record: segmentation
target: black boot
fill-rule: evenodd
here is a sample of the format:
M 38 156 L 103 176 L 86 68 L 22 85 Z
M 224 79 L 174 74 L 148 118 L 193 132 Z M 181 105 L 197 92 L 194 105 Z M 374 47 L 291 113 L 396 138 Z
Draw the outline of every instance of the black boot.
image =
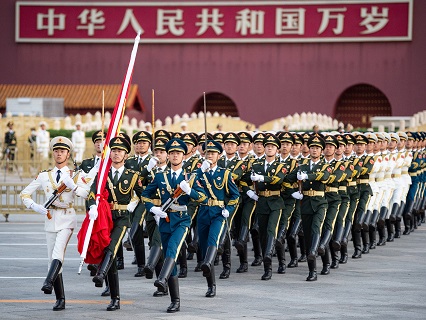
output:
M 320 243 L 318 247 L 318 255 L 322 256 L 324 255 L 327 248 L 331 239 L 331 230 L 327 230 L 324 230 L 321 238 Z
M 139 246 L 135 246 L 135 254 L 137 262 L 138 270 L 136 274 L 133 276 L 137 277 L 141 277 L 145 276 L 144 268 L 145 266 L 145 246 L 143 245 L 137 245 Z
M 150 250 L 150 253 L 146 264 L 144 268 L 145 277 L 148 279 L 152 279 L 155 268 L 160 258 L 162 251 L 161 252 L 161 247 L 157 246 L 152 246 Z
M 62 273 L 59 273 L 56 278 L 54 282 L 54 289 L 56 297 L 56 302 L 53 307 L 54 312 L 55 311 L 59 311 L 65 309 L 65 297 L 63 281 Z
M 110 250 L 106 250 L 104 259 L 100 265 L 99 269 L 97 270 L 97 274 L 93 277 L 92 281 L 95 283 L 95 287 L 102 287 L 107 274 L 114 260 L 113 258 L 113 254 Z
M 55 259 L 51 261 L 50 267 L 48 273 L 41 289 L 46 294 L 51 294 L 53 290 L 53 286 L 62 266 L 61 260 Z
M 248 271 L 247 251 L 247 245 L 246 241 L 243 245 L 243 250 L 238 250 L 238 254 L 240 262 L 240 266 L 239 267 L 236 271 L 236 273 L 243 273 Z
M 331 245 L 335 251 L 339 251 L 341 246 L 341 242 L 343 237 L 344 229 L 342 224 L 340 224 L 335 228 L 333 238 L 331 244 Z
M 342 239 L 341 244 L 342 247 L 347 247 L 349 235 L 351 231 L 352 227 L 352 223 L 348 221 L 345 223 Z
M 377 225 L 379 229 L 385 226 L 385 220 L 388 212 L 388 208 L 386 207 L 381 207 L 379 215 L 379 218 L 377 222 Z
M 168 285 L 171 299 L 171 303 L 167 310 L 168 313 L 174 313 L 180 311 L 180 301 L 179 288 L 178 277 L 174 276 L 171 276 L 168 280 Z
M 390 219 L 386 219 L 386 224 L 387 232 L 388 236 L 386 241 L 389 242 L 393 242 L 394 240 L 394 227 L 392 221 Z
M 312 236 L 311 247 L 310 249 L 307 257 L 308 261 L 311 260 L 311 261 L 316 260 L 318 247 L 319 246 L 320 238 L 320 234 L 313 234 Z
M 167 292 L 167 286 L 168 280 L 175 266 L 175 262 L 173 258 L 169 257 L 166 257 L 163 264 L 160 274 L 154 284 L 158 289 L 158 291 L 163 292 Z
M 367 231 L 368 233 L 370 223 L 373 216 L 373 215 L 372 211 L 368 210 L 367 210 L 364 220 L 362 224 L 362 230 Z
M 278 241 L 276 241 L 276 249 L 278 261 L 279 266 L 278 267 L 277 273 L 280 274 L 285 274 L 286 270 L 286 266 L 285 253 L 284 244 L 278 244 Z
M 87 268 L 90 272 L 90 276 L 93 277 L 96 275 L 98 267 L 98 265 L 94 264 L 89 264 L 88 263 Z
M 164 261 L 164 260 L 161 259 L 157 264 L 155 267 L 155 271 L 156 277 L 157 279 L 160 275 Z M 153 294 L 154 297 L 161 297 L 166 296 L 168 295 L 168 291 L 162 292 L 157 288 L 157 289 Z
M 394 225 L 395 232 L 395 236 L 393 237 L 397 238 L 400 238 L 401 236 L 401 218 L 399 217 L 397 217 Z
M 321 275 L 328 275 L 330 272 L 330 252 L 329 247 L 326 247 L 324 254 L 321 258 L 323 263 L 323 267 L 321 271 Z
M 379 225 L 377 229 L 378 231 L 379 237 L 379 241 L 377 242 L 377 246 L 382 246 L 386 245 L 385 229 L 383 225 L 383 227 L 379 227 Z
M 119 309 L 120 309 L 120 300 L 119 285 L 118 272 L 111 269 L 108 273 L 108 278 L 110 289 L 111 295 L 111 299 L 110 303 L 107 307 L 107 311 L 115 311 Z
M 123 251 L 123 247 L 120 242 L 120 245 L 117 251 L 116 258 L 116 260 L 117 270 L 121 270 L 124 269 L 124 260 Z M 136 261 L 136 256 L 134 260 Z
M 354 248 L 355 250 L 353 255 L 352 256 L 353 259 L 358 259 L 362 257 L 361 244 L 361 231 L 355 231 L 352 233 Z
M 208 286 L 208 289 L 205 295 L 205 296 L 210 298 L 215 296 L 216 294 L 216 286 L 215 279 L 214 266 L 211 266 L 209 273 L 209 274 L 206 278 Z
M 270 262 L 265 262 L 264 260 L 264 273 L 261 278 L 261 280 L 270 280 L 272 276 L 272 266 Z
M 109 286 L 107 282 L 107 278 L 105 278 L 105 288 L 101 294 L 101 296 L 109 296 L 111 295 Z
M 193 235 L 192 242 L 189 243 L 187 249 L 189 253 L 193 253 L 193 254 L 197 253 L 198 247 L 198 228 L 195 227 L 193 230 Z
M 187 276 L 187 261 L 186 246 L 184 243 L 182 246 L 178 257 L 179 261 L 179 271 L 178 278 L 186 278 Z
M 330 268 L 333 269 L 338 269 L 339 265 L 339 259 L 337 251 L 334 249 L 332 245 L 330 246 L 331 262 Z
M 376 228 L 372 225 L 370 223 L 369 230 L 370 245 L 370 249 L 375 249 L 376 247 Z
M 357 212 L 356 214 L 356 218 L 353 225 L 353 229 L 356 231 L 360 231 L 361 230 L 366 216 L 366 212 L 364 211 L 362 212 Z
M 391 213 L 389 219 L 392 223 L 393 222 L 395 221 L 399 211 L 399 204 L 397 203 L 393 203 Z
M 362 252 L 363 254 L 367 254 L 369 253 L 370 245 L 369 236 L 369 232 L 364 230 L 361 230 L 361 234 L 363 246 Z
M 221 233 L 219 238 L 217 250 L 216 250 L 218 255 L 222 255 L 225 248 L 224 249 L 226 240 L 227 241 L 231 241 L 231 239 L 229 239 L 228 232 L 227 233 L 228 227 L 227 229 L 227 224 L 225 224 L 222 233 Z
M 289 236 L 288 237 L 288 245 L 290 257 L 291 259 L 288 265 L 286 266 L 289 268 L 293 268 L 298 267 L 297 247 L 296 241 L 293 237 Z
M 370 226 L 374 226 L 374 228 L 376 228 L 379 217 L 379 211 L 377 210 L 373 210 L 373 214 L 370 221 Z
M 307 253 L 306 246 L 304 238 L 303 232 L 299 232 L 299 239 L 300 253 L 301 253 L 299 258 L 298 261 L 299 262 L 306 262 L 307 260 Z
M 203 275 L 204 277 L 208 277 L 210 274 L 211 270 L 213 267 L 213 262 L 216 256 L 217 250 L 215 246 L 209 246 L 207 249 L 206 254 L 204 258 L 204 260 L 201 265 L 201 270 L 203 271 Z
M 346 264 L 348 260 L 347 246 L 342 246 L 340 251 L 341 255 L 340 260 L 339 258 L 339 263 L 342 264 Z
M 230 264 L 231 256 L 230 251 L 229 249 L 225 249 L 222 255 L 222 258 L 223 270 L 219 277 L 219 279 L 228 279 L 230 275 L 231 262 Z
M 301 224 L 301 220 L 300 218 L 296 218 L 291 228 L 288 236 L 294 240 L 296 243 L 296 237 L 299 231 Z
M 262 260 L 261 246 L 259 236 L 257 232 L 251 232 L 252 238 L 253 247 L 255 259 L 254 260 L 251 264 L 251 266 L 259 266 L 262 264 L 263 258 Z
M 316 260 L 309 260 L 308 258 L 308 263 L 309 273 L 308 278 L 307 276 L 306 281 L 317 281 L 316 263 Z
M 272 262 L 272 258 L 274 251 L 275 238 L 270 235 L 267 236 L 267 241 L 264 255 L 263 260 L 263 264 L 267 263 L 271 264 Z
M 248 226 L 246 225 L 242 225 L 241 228 L 238 240 L 235 243 L 235 248 L 239 251 L 243 251 L 244 249 L 244 245 L 248 244 L 247 243 L 248 233 Z

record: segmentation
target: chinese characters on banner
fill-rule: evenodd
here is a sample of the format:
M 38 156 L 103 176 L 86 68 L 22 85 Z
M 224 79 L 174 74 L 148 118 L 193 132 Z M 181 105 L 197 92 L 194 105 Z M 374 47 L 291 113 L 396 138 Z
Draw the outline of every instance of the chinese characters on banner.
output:
M 16 2 L 16 42 L 107 43 L 132 42 L 135 34 L 141 29 L 141 42 L 150 43 L 191 43 L 310 42 L 379 41 L 410 41 L 412 36 L 412 14 L 413 0 L 375 0 L 369 1 L 301 1 L 219 2 L 213 6 L 212 2 L 113 2 L 109 3 L 101 2 L 80 3 L 72 2 Z

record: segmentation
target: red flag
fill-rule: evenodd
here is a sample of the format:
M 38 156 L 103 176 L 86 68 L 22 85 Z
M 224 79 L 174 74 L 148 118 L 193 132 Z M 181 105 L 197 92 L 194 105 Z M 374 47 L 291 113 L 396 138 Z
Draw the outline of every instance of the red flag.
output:
M 108 130 L 103 150 L 99 169 L 97 177 L 97 189 L 96 200 L 98 207 L 98 218 L 91 222 L 87 214 L 78 235 L 78 250 L 82 259 L 79 267 L 83 266 L 83 262 L 90 263 L 89 261 L 98 261 L 103 258 L 103 252 L 110 241 L 110 233 L 113 227 L 110 207 L 107 201 L 108 197 L 108 193 L 105 187 L 109 171 L 111 166 L 109 142 L 119 134 L 125 109 L 125 105 L 132 77 L 134 64 L 139 43 L 140 37 L 140 31 L 135 40 L 128 67 L 119 96 L 116 103 Z

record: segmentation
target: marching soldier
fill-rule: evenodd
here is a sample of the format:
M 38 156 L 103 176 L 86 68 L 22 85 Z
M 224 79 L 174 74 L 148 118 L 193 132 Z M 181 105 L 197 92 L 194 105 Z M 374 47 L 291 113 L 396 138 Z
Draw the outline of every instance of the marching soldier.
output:
M 48 158 L 49 152 L 50 133 L 46 130 L 46 122 L 43 121 L 39 123 L 40 128 L 37 133 L 36 141 L 37 151 L 39 153 L 42 160 L 46 160 Z
M 235 210 L 239 200 L 239 191 L 232 179 L 232 173 L 228 170 L 218 167 L 217 163 L 223 151 L 221 146 L 217 141 L 209 140 L 202 145 L 206 158 L 197 172 L 197 178 L 207 197 L 206 201 L 201 201 L 197 219 L 197 223 L 200 247 L 204 258 L 201 267 L 203 274 L 207 281 L 208 289 L 205 295 L 207 297 L 214 297 L 216 294 L 216 286 L 213 262 L 216 256 L 217 250 L 217 245 L 222 233 L 226 231 L 227 219 Z
M 327 208 L 327 201 L 325 197 L 325 183 L 329 178 L 332 168 L 321 159 L 321 153 L 325 146 L 324 140 L 319 136 L 312 136 L 307 142 L 310 158 L 303 160 L 299 166 L 297 176 L 298 180 L 302 181 L 303 200 L 301 200 L 302 224 L 304 232 L 305 244 L 308 249 L 309 247 L 308 260 L 309 274 L 306 281 L 317 281 L 316 262 L 317 252 L 320 241 L 321 229 Z
M 102 154 L 103 147 L 102 142 L 104 141 L 105 137 L 105 133 L 102 132 L 102 130 L 98 130 L 93 133 L 91 138 L 94 145 L 95 153 L 92 158 L 85 159 L 82 161 L 78 168 L 82 170 L 86 173 L 88 173 L 91 169 L 100 164 L 100 162 Z
M 154 179 L 146 188 L 142 193 L 142 197 L 145 202 L 146 209 L 153 214 L 156 220 L 158 221 L 162 244 L 165 255 L 165 260 L 159 276 L 154 285 L 162 292 L 166 291 L 168 286 L 171 298 L 171 303 L 166 312 L 172 313 L 180 311 L 180 298 L 176 264 L 176 260 L 179 253 L 179 249 L 184 241 L 192 220 L 187 213 L 187 206 L 190 198 L 200 201 L 204 201 L 206 197 L 201 187 L 191 179 L 187 182 L 182 168 L 182 164 L 184 156 L 187 152 L 187 148 L 184 142 L 179 139 L 172 139 L 166 144 L 166 148 L 171 166 L 166 172 L 157 173 Z M 174 199 L 172 204 L 168 210 L 163 211 L 163 207 L 154 205 L 151 199 L 153 195 L 157 193 L 158 189 L 160 192 L 162 206 L 171 199 Z M 181 189 L 183 195 L 177 198 L 174 193 L 177 188 Z
M 130 138 L 125 134 L 120 134 L 120 136 L 115 137 L 110 140 L 109 146 L 111 150 L 110 157 L 112 162 L 110 171 L 107 178 L 106 189 L 108 192 L 108 203 L 110 204 L 113 227 L 111 231 L 111 239 L 110 243 L 105 249 L 105 254 L 96 274 L 92 279 L 96 287 L 102 287 L 107 276 L 110 289 L 111 301 L 107 307 L 107 311 L 114 311 L 120 309 L 120 303 L 119 282 L 116 259 L 118 249 L 121 245 L 121 242 L 127 229 L 130 225 L 130 219 L 127 207 L 131 200 L 134 190 L 139 196 L 142 192 L 142 184 L 138 172 L 125 168 L 124 164 L 131 149 Z M 98 209 L 96 204 L 97 182 L 97 177 L 92 185 L 89 197 L 89 217 L 93 220 L 97 219 L 98 215 Z
M 25 206 L 41 214 L 45 217 L 45 227 L 49 264 L 48 273 L 41 289 L 46 294 L 51 294 L 54 289 L 57 298 L 52 310 L 57 311 L 65 309 L 65 297 L 62 273 L 62 267 L 64 262 L 65 250 L 74 230 L 77 226 L 77 219 L 73 206 L 75 195 L 86 199 L 88 194 L 88 187 L 78 173 L 73 179 L 71 176 L 73 172 L 67 167 L 67 163 L 73 148 L 72 142 L 67 138 L 60 136 L 52 139 L 50 146 L 55 164 L 54 168 L 49 170 L 43 171 L 21 192 L 20 196 Z M 63 183 L 67 187 L 57 200 L 55 200 L 49 210 L 42 205 L 35 203 L 32 199 L 32 194 L 39 189 L 43 190 L 47 199 L 51 197 L 53 193 Z
M 83 159 L 84 152 L 86 147 L 85 132 L 81 130 L 81 123 L 77 121 L 75 125 L 77 130 L 72 133 L 72 139 L 71 139 L 73 143 L 75 152 L 75 156 L 74 159 L 76 163 L 81 163 Z
M 264 273 L 261 278 L 263 280 L 270 280 L 272 275 L 272 259 L 275 242 L 277 238 L 278 226 L 284 206 L 284 202 L 281 196 L 280 189 L 286 174 L 286 170 L 283 164 L 278 161 L 276 155 L 281 146 L 279 138 L 271 134 L 264 138 L 263 142 L 265 149 L 265 157 L 253 163 L 252 170 L 251 181 L 255 184 L 256 194 L 259 198 L 256 207 L 256 211 L 259 227 L 259 232 L 263 258 L 264 269 Z

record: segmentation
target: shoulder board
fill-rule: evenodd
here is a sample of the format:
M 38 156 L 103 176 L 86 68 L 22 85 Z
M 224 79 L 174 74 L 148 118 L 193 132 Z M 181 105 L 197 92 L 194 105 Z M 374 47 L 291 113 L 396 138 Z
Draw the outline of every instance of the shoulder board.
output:
M 131 169 L 127 169 L 123 172 L 128 173 L 130 173 L 139 175 L 139 172 Z
M 53 170 L 51 169 L 45 169 L 47 170 L 43 170 L 38 173 L 49 172 Z

